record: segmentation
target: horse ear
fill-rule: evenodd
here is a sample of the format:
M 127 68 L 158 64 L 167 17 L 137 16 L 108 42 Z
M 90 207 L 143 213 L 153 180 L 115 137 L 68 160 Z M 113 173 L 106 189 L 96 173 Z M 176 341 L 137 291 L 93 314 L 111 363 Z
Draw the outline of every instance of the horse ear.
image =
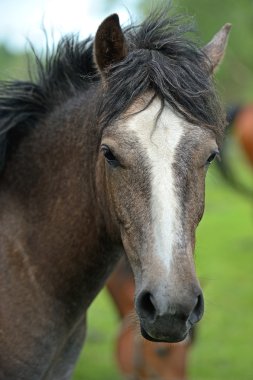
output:
M 202 50 L 204 53 L 208 58 L 210 66 L 210 72 L 213 73 L 221 62 L 224 55 L 228 39 L 229 32 L 231 28 L 231 24 L 227 23 L 220 30 L 213 38 Z
M 127 55 L 127 50 L 126 43 L 123 32 L 120 26 L 118 14 L 113 14 L 106 18 L 99 27 L 96 34 L 95 38 L 94 49 L 94 58 L 98 68 L 103 76 L 105 75 L 111 65 L 120 61 Z

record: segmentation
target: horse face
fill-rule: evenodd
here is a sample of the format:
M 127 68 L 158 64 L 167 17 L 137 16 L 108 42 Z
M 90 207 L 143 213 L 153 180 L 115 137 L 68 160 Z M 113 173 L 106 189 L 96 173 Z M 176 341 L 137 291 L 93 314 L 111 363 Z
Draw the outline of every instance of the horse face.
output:
M 202 216 L 204 208 L 204 184 L 207 165 L 215 156 L 217 152 L 215 137 L 210 130 L 189 124 L 179 116 L 167 105 L 161 109 L 161 102 L 156 98 L 145 108 L 150 98 L 148 93 L 146 99 L 137 99 L 123 119 L 104 129 L 101 148 L 105 158 L 105 174 L 106 192 L 111 213 L 120 231 L 121 239 L 135 275 L 136 287 L 136 307 L 144 337 L 158 341 L 179 341 L 184 339 L 191 326 L 199 320 L 203 313 L 203 296 L 195 274 L 193 256 L 195 230 Z M 117 15 L 112 15 L 103 21 L 96 34 L 94 46 L 94 59 L 101 76 L 105 91 L 109 90 L 108 84 L 113 73 L 113 68 L 120 73 L 120 63 L 126 59 L 132 48 L 126 41 Z M 203 49 L 203 54 L 200 62 L 210 74 L 214 72 L 223 57 L 231 24 L 226 24 Z M 151 28 L 151 50 L 154 49 L 152 33 L 158 28 Z M 163 38 L 165 27 L 163 23 L 160 38 Z M 142 47 L 147 51 L 147 39 Z M 158 40 L 155 50 L 162 46 Z M 131 56 L 127 64 L 132 62 Z M 119 83 L 122 77 L 118 75 Z M 147 86 L 147 91 L 153 86 Z M 136 64 L 143 64 L 142 60 Z
M 104 155 L 106 184 L 111 213 L 119 226 L 122 241 L 134 273 L 136 284 L 136 293 L 135 304 L 144 337 L 158 341 L 179 341 L 184 339 L 192 325 L 203 316 L 203 296 L 194 270 L 193 255 L 195 230 L 202 216 L 204 208 L 204 190 L 205 176 L 208 164 L 215 156 L 218 150 L 215 139 L 210 130 L 190 124 L 177 115 L 166 105 L 157 119 L 161 106 L 160 102 L 157 98 L 145 109 L 140 111 L 141 104 L 135 106 L 137 111 L 114 125 L 105 129 L 101 144 L 101 151 Z

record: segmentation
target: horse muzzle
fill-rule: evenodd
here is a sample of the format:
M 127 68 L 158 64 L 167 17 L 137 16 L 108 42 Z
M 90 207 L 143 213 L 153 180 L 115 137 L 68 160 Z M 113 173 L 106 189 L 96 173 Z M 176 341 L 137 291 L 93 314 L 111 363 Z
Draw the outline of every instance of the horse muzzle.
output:
M 204 310 L 204 301 L 201 289 L 199 287 L 197 291 L 185 300 L 175 302 L 171 302 L 169 297 L 154 297 L 151 292 L 145 290 L 139 293 L 136 299 L 136 310 L 140 320 L 141 330 L 143 337 L 151 341 L 164 342 L 179 342 L 184 340 L 187 336 L 191 327 L 195 324 L 202 318 Z

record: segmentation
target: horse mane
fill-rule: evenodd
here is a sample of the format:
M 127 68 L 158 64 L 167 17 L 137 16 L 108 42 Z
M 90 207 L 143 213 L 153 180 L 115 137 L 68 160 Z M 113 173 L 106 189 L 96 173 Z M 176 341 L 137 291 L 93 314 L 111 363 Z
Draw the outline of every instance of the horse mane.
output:
M 92 37 L 80 42 L 76 36 L 70 35 L 62 38 L 54 50 L 51 53 L 47 44 L 46 49 L 46 53 L 44 58 L 40 58 L 37 54 L 33 46 L 31 45 L 36 67 L 35 73 L 33 79 L 33 74 L 29 71 L 29 81 L 16 80 L 0 82 L 0 172 L 4 165 L 6 158 L 6 153 L 13 150 L 18 144 L 21 138 L 25 136 L 42 118 L 47 116 L 52 109 L 70 96 L 76 94 L 78 90 L 83 90 L 89 87 L 91 83 L 97 80 L 98 78 L 93 62 L 92 55 Z
M 166 102 L 177 112 L 191 122 L 202 125 L 206 125 L 213 129 L 218 140 L 223 136 L 224 115 L 211 78 L 209 74 L 208 60 L 196 42 L 192 24 L 185 16 L 170 16 L 168 6 L 152 13 L 144 22 L 137 26 L 131 25 L 124 30 L 128 50 L 128 54 L 124 60 L 112 65 L 98 110 L 99 119 L 103 128 L 115 120 L 140 96 L 149 90 L 153 90 L 155 94 L 161 98 L 162 104 Z M 47 47 L 45 60 L 39 58 L 33 49 L 36 65 L 36 77 L 27 81 L 5 81 L 0 83 L 0 169 L 4 164 L 7 152 L 17 145 L 22 137 L 55 107 L 59 103 L 78 92 L 87 89 L 100 78 L 93 63 L 92 51 L 93 39 L 89 38 L 81 42 L 74 35 L 63 38 L 50 55 Z
M 131 26 L 125 29 L 125 35 L 128 51 L 126 58 L 118 63 L 113 65 L 108 76 L 107 89 L 100 112 L 102 116 L 102 129 L 116 119 L 140 96 L 150 90 L 162 100 L 162 108 L 166 102 L 179 114 L 191 123 L 208 127 L 215 133 L 218 143 L 222 141 L 226 120 L 225 114 L 217 94 L 210 68 L 210 61 L 201 48 L 195 32 L 195 26 L 191 18 L 184 15 L 170 16 L 170 4 L 152 12 L 139 26 Z

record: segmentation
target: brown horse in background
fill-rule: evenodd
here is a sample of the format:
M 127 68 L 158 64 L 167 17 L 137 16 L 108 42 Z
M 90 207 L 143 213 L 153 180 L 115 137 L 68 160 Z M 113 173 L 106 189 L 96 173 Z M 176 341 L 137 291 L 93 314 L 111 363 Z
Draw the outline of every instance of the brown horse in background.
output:
M 235 138 L 239 145 L 249 166 L 253 169 L 253 104 L 246 104 L 248 105 L 232 107 L 228 110 L 227 118 L 229 123 L 228 128 L 228 134 Z M 248 198 L 252 201 L 253 199 L 253 189 L 238 178 L 238 176 L 234 168 L 233 161 L 234 163 L 237 158 L 238 157 L 229 155 L 230 147 L 229 140 L 228 138 L 224 140 L 224 144 L 221 153 L 222 160 L 217 162 L 218 167 L 220 170 L 222 175 L 233 188 Z
M 253 104 L 249 104 L 242 107 L 240 107 L 235 116 L 233 121 L 234 127 L 234 132 L 236 137 L 240 143 L 245 154 L 247 159 L 253 169 Z
M 87 310 L 98 293 L 124 250 L 130 262 L 135 278 L 135 306 L 143 337 L 154 341 L 177 342 L 186 339 L 190 330 L 202 317 L 204 308 L 202 291 L 195 273 L 193 254 L 195 242 L 195 231 L 204 211 L 204 184 L 208 166 L 219 152 L 224 132 L 225 118 L 212 82 L 212 74 L 223 55 L 230 26 L 226 24 L 209 44 L 202 49 L 190 37 L 190 29 L 181 17 L 170 18 L 167 8 L 154 13 L 139 25 L 121 29 L 117 15 L 110 16 L 100 25 L 94 39 L 79 42 L 73 37 L 64 38 L 52 54 L 47 54 L 45 64 L 37 57 L 37 80 L 3 82 L 0 89 L 0 159 L 1 163 L 0 194 L 0 380 L 69 380 L 85 339 Z

